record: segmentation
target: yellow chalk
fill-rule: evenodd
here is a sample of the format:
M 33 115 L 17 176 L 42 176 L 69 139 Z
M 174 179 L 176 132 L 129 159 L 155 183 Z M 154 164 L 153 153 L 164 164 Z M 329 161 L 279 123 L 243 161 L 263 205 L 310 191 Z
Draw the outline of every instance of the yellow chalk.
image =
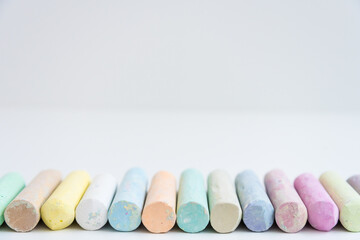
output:
M 340 211 L 340 221 L 343 226 L 349 231 L 354 232 L 360 232 L 360 196 L 341 176 L 334 172 L 329 171 L 324 173 L 320 177 L 320 181 L 337 205 Z
M 74 221 L 75 217 L 75 209 L 82 197 L 90 183 L 90 178 L 89 174 L 85 171 L 72 171 L 56 189 L 44 204 L 41 208 L 41 216 L 43 221 L 50 229 L 54 230 L 58 230 L 63 229 L 69 226 Z

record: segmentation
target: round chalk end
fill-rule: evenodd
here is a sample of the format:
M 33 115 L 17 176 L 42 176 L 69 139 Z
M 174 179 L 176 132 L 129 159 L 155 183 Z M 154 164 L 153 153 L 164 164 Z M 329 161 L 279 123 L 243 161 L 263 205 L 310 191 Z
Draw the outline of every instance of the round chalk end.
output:
M 101 202 L 95 199 L 84 199 L 84 200 L 80 202 L 76 209 L 76 220 L 77 222 L 83 229 L 88 230 L 97 230 L 101 228 L 106 224 L 107 220 L 107 209 L 105 205 Z
M 244 223 L 248 229 L 255 232 L 259 232 L 266 231 L 273 225 L 274 219 L 274 209 L 271 203 L 260 200 L 259 201 L 255 201 L 250 203 L 244 210 L 243 215 L 243 219 Z
M 308 207 L 308 220 L 311 226 L 316 229 L 322 231 L 329 231 L 337 224 L 339 216 L 339 211 L 337 207 L 334 203 L 326 201 L 320 201 L 312 204 Z
M 232 232 L 236 229 L 240 222 L 241 218 L 241 212 L 239 206 L 236 205 L 231 203 L 219 203 L 214 206 L 211 211 L 210 218 L 210 223 L 214 230 L 220 233 L 228 233 Z
M 195 202 L 189 202 L 187 203 L 182 205 L 178 208 L 177 215 L 177 224 L 182 230 L 186 232 L 193 233 L 199 232 L 205 229 L 209 222 L 209 214 L 207 209 L 202 206 L 202 205 Z
M 307 221 L 307 210 L 303 203 L 297 202 L 288 202 L 283 204 L 276 210 L 275 215 L 275 219 L 277 224 L 279 228 L 285 232 L 292 233 L 294 233 L 300 231 L 305 225 Z
M 75 209 L 72 207 L 63 203 L 63 202 L 52 199 L 54 200 L 49 200 L 45 202 L 45 203 L 41 208 L 41 217 L 44 223 L 52 230 L 60 230 L 65 228 L 71 225 L 75 218 Z
M 8 226 L 14 230 L 18 232 L 27 232 L 33 230 L 38 223 L 40 219 L 40 213 L 39 211 L 34 205 L 27 201 L 23 200 L 15 200 L 17 201 L 12 201 L 7 207 L 4 214 L 5 220 Z
M 131 202 L 125 201 L 118 201 L 120 202 L 113 203 L 110 208 L 108 213 L 108 217 L 110 225 L 116 230 L 121 231 L 132 231 L 138 228 L 141 223 L 141 209 L 135 204 Z
M 167 232 L 172 229 L 175 224 L 176 220 L 176 215 L 174 209 L 166 203 L 164 202 L 155 202 L 146 206 L 144 209 L 142 216 L 142 221 L 144 225 L 150 232 L 155 233 L 163 233 Z
M 356 200 L 350 202 L 346 204 L 341 208 L 340 215 L 340 221 L 343 226 L 349 231 L 354 232 L 359 232 L 360 230 L 360 201 Z

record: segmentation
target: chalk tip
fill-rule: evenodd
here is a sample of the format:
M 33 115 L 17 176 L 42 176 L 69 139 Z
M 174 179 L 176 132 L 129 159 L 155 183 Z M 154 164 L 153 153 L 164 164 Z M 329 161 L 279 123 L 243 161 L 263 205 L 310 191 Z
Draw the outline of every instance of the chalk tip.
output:
M 184 204 L 183 204 L 178 208 L 177 215 L 177 224 L 179 228 L 186 232 L 193 233 L 199 232 L 205 229 L 209 222 L 209 213 L 207 209 L 208 208 L 206 208 L 200 204 L 195 202 L 189 202 Z
M 83 229 L 92 231 L 97 230 L 101 228 L 106 224 L 107 220 L 107 207 L 101 202 L 96 199 L 83 199 L 78 205 L 76 209 L 76 221 Z
M 40 219 L 40 214 L 39 212 L 33 204 L 25 200 L 13 200 L 7 207 L 4 214 L 5 220 L 5 221 L 9 227 L 17 232 L 28 232 L 34 229 L 35 227 L 38 223 Z
M 307 210 L 305 206 L 302 202 L 288 202 L 284 203 L 278 207 L 275 213 L 275 218 L 276 222 L 280 229 L 284 231 L 284 232 L 293 233 L 300 231 L 306 225 L 307 219 Z
M 213 206 L 213 207 L 210 214 L 210 223 L 214 230 L 220 233 L 229 233 L 234 231 L 238 226 L 240 222 L 241 218 L 241 211 L 238 205 L 231 203 L 220 203 Z
M 108 215 L 109 224 L 116 230 L 118 231 L 122 231 L 126 232 L 128 231 L 132 231 L 136 229 L 140 226 L 141 222 L 141 208 L 134 203 L 127 201 L 119 201 L 117 202 L 112 204 L 109 210 Z
M 339 217 L 339 211 L 337 207 L 334 203 L 326 201 L 318 201 L 308 206 L 308 220 L 311 226 L 316 229 L 320 231 L 329 231 L 337 224 Z
M 360 232 L 360 200 L 356 198 L 356 200 L 349 201 L 351 202 L 345 204 L 341 209 L 340 214 L 340 221 L 344 228 L 352 232 Z
M 65 228 L 72 224 L 72 223 L 75 219 L 75 213 L 74 209 L 70 206 L 67 205 L 62 202 L 55 199 L 51 200 L 49 200 L 45 202 L 43 206 L 41 208 L 41 217 L 46 226 L 47 226 L 52 230 L 60 230 Z
M 174 226 L 176 222 L 176 214 L 172 207 L 166 203 L 164 202 L 155 202 L 151 204 L 146 206 L 145 205 L 142 216 L 142 221 L 144 225 L 150 232 L 155 233 L 164 233 L 170 231 Z
M 256 232 L 261 232 L 266 231 L 273 225 L 274 219 L 274 209 L 271 203 L 265 201 L 259 200 L 251 203 L 243 210 L 243 219 L 244 223 L 249 230 Z

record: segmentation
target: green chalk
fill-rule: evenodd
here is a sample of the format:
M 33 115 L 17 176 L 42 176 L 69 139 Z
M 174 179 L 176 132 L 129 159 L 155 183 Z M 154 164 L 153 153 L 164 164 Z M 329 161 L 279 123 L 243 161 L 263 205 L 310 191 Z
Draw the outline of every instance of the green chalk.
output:
M 21 175 L 17 173 L 13 172 L 6 174 L 0 178 L 0 226 L 3 224 L 4 220 L 4 212 L 9 203 L 16 197 L 25 186 L 25 182 Z

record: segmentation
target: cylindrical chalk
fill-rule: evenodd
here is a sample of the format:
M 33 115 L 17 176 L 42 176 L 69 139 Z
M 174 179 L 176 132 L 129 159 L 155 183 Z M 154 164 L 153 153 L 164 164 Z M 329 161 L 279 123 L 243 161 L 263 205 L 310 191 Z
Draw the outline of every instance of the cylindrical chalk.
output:
M 153 178 L 147 195 L 143 212 L 142 217 L 142 221 L 144 225 L 150 232 L 157 233 L 162 233 L 167 232 L 175 226 L 176 218 L 175 208 L 176 206 L 176 179 L 171 173 L 164 171 L 159 171 Z
M 210 215 L 210 223 L 214 230 L 220 233 L 228 233 L 234 231 L 238 226 L 241 220 L 242 213 L 238 199 L 236 193 L 235 187 L 233 182 L 227 172 L 223 170 L 218 169 L 210 173 L 208 177 L 208 195 Z
M 296 178 L 294 182 L 294 186 L 304 203 L 307 209 L 308 213 L 308 220 L 311 226 L 316 229 L 322 231 L 329 231 L 337 224 L 339 216 L 339 212 L 338 208 L 334 202 L 319 181 L 316 177 L 309 173 L 304 173 Z
M 101 228 L 106 224 L 107 220 L 107 213 L 112 200 L 115 193 L 116 187 L 116 179 L 110 174 L 100 174 L 95 177 L 90 185 L 76 208 L 76 221 L 83 229 L 88 230 L 97 230 Z
M 67 227 L 74 221 L 75 217 L 75 210 L 80 200 L 87 188 L 90 182 L 90 178 L 89 174 L 85 171 L 72 171 L 64 180 L 55 190 L 41 208 L 41 216 L 43 221 L 50 229 L 54 230 L 58 230 L 63 229 Z
M 340 211 L 340 221 L 343 226 L 349 231 L 356 232 L 360 231 L 360 196 L 341 176 L 334 172 L 329 171 L 324 173 L 320 177 L 320 181 L 337 205 Z
M 206 189 L 203 177 L 199 171 L 195 169 L 186 169 L 181 175 L 179 188 L 178 192 L 177 211 L 177 224 L 183 231 L 192 233 L 199 232 L 205 229 L 209 222 L 209 215 Z
M 110 225 L 115 229 L 119 231 L 132 231 L 139 227 L 141 223 L 141 215 L 146 194 L 147 186 L 147 175 L 142 169 L 138 168 L 133 168 L 127 171 L 120 185 L 118 185 L 116 194 L 114 198 L 108 213 L 108 217 Z
M 268 196 L 267 195 L 265 190 L 260 181 L 254 172 L 250 170 L 247 170 L 237 175 L 235 182 L 237 193 L 239 198 L 243 213 L 243 220 L 247 228 L 252 231 L 259 232 L 268 230 L 273 224 L 274 220 L 274 209 Z
M 13 172 L 6 174 L 0 178 L 0 226 L 3 224 L 4 220 L 4 212 L 9 203 L 14 199 L 25 186 L 25 184 L 24 180 L 20 174 Z
M 301 230 L 305 225 L 307 221 L 307 210 L 304 204 L 291 183 L 284 172 L 280 170 L 272 170 L 266 174 L 265 179 L 265 184 L 267 192 L 275 209 L 275 219 L 277 224 L 279 228 L 285 232 L 293 233 Z
M 40 219 L 40 209 L 42 205 L 58 185 L 61 181 L 61 173 L 56 170 L 45 170 L 40 172 L 18 196 L 10 203 L 6 209 L 5 214 L 5 220 L 8 226 L 14 230 L 18 232 L 25 232 L 30 231 L 35 228 L 38 223 Z
M 348 178 L 347 182 L 360 194 L 360 173 L 359 175 L 355 175 L 349 178 Z

